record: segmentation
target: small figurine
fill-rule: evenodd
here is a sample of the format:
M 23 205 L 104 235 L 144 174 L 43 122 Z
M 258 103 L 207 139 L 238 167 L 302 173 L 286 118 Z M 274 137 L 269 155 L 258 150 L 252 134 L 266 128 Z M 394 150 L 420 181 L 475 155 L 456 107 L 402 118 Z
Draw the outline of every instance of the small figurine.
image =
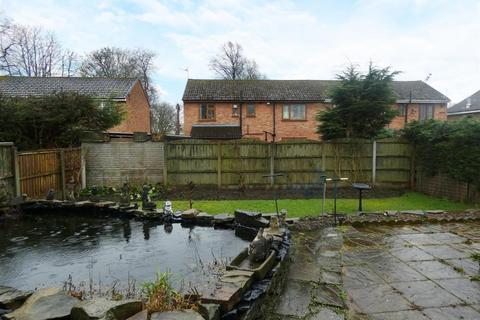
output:
M 287 223 L 286 224 L 287 215 L 287 211 L 286 209 L 282 209 L 280 213 L 280 217 L 279 222 L 280 227 L 286 227 Z
M 165 201 L 163 208 L 164 216 L 164 221 L 167 222 L 167 223 L 172 221 L 173 219 L 173 209 L 171 201 L 167 201 L 169 200 Z
M 256 236 L 249 246 L 248 251 L 248 255 L 250 260 L 254 262 L 260 262 L 265 260 L 270 252 L 271 244 L 273 239 L 268 239 L 264 237 L 262 228 L 260 228 Z
M 47 191 L 46 198 L 45 196 L 46 200 L 50 201 L 54 200 L 55 196 L 55 190 L 51 188 Z

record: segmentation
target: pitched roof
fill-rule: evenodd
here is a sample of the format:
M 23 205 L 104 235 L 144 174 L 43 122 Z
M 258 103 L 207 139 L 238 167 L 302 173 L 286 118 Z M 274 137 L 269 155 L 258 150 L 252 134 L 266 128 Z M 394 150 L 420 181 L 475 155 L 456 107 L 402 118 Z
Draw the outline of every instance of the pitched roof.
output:
M 471 113 L 480 112 L 480 90 L 458 103 L 447 109 L 447 113 L 449 114 L 462 113 Z
M 240 126 L 236 125 L 209 125 L 193 125 L 191 129 L 191 133 L 190 134 L 192 138 L 201 139 L 238 139 L 242 137 Z
M 0 77 L 0 93 L 6 96 L 25 97 L 38 97 L 51 94 L 57 92 L 74 92 L 92 96 L 96 98 L 106 98 L 125 99 L 130 92 L 137 79 L 135 78 L 113 78 L 79 77 L 13 77 L 7 76 L 5 77 Z
M 327 99 L 328 94 L 328 90 L 338 83 L 338 80 L 224 80 L 202 79 L 189 79 L 186 86 L 183 97 L 183 101 L 236 101 L 240 100 L 249 101 L 323 101 Z M 447 97 L 424 82 L 422 81 L 393 81 L 393 89 L 398 97 L 397 102 L 419 102 L 446 103 L 450 101 Z

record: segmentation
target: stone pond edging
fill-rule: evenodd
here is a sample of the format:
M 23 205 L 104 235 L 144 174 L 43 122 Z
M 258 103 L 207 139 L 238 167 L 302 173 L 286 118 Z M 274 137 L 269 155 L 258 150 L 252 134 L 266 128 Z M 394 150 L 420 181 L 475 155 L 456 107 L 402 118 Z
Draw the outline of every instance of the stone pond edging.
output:
M 362 212 L 355 215 L 343 215 L 339 214 L 337 217 L 338 225 L 346 225 L 359 226 L 373 224 L 384 224 L 397 225 L 408 224 L 431 223 L 466 222 L 480 220 L 480 209 L 468 209 L 463 211 L 424 210 L 411 210 L 397 211 L 375 212 Z M 323 216 L 301 218 L 294 221 L 291 227 L 291 231 L 303 231 L 314 230 L 335 225 L 333 215 L 325 215 Z
M 45 320 L 58 318 L 76 320 L 102 319 L 107 320 L 186 319 L 227 320 L 232 319 L 251 320 L 260 319 L 263 312 L 269 308 L 271 297 L 278 294 L 281 289 L 286 274 L 291 235 L 289 229 L 266 229 L 266 232 L 272 232 L 274 254 L 272 263 L 265 264 L 266 270 L 261 271 L 262 279 L 257 278 L 257 272 L 233 268 L 229 268 L 218 281 L 201 293 L 199 310 L 153 313 L 148 317 L 141 300 L 129 300 L 113 301 L 103 298 L 81 301 L 58 288 L 47 288 L 32 292 L 26 292 L 6 287 L 0 287 L 0 318 L 11 320 Z M 167 218 L 161 209 L 141 210 L 135 205 L 124 206 L 108 201 L 97 202 L 85 201 L 76 202 L 52 200 L 30 200 L 21 204 L 21 211 L 27 214 L 40 214 L 44 212 L 67 212 L 111 215 L 115 217 L 142 219 L 152 219 L 166 223 L 180 223 L 184 225 L 195 225 L 231 228 L 244 236 L 254 237 L 258 228 L 267 228 L 272 215 L 264 215 L 252 212 L 237 210 L 234 214 L 212 215 L 192 209 L 177 213 Z M 32 311 L 44 313 L 45 317 L 31 317 Z M 3 309 L 15 309 L 7 314 Z M 57 299 L 66 302 L 56 303 Z M 1 303 L 8 300 L 8 305 Z M 49 315 L 55 312 L 55 316 Z

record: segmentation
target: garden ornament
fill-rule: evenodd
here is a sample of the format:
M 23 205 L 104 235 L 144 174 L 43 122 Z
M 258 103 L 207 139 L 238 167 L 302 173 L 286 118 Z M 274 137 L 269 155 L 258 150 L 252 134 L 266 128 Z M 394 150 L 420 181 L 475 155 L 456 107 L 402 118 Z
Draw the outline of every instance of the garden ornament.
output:
M 248 248 L 248 254 L 250 261 L 255 262 L 261 262 L 265 260 L 270 252 L 272 240 L 271 238 L 268 239 L 264 237 L 263 232 L 263 228 L 260 228 L 255 238 L 250 244 Z
M 50 200 L 48 201 L 54 200 L 55 196 L 55 190 L 51 188 L 51 189 L 48 190 L 46 194 L 46 200 Z

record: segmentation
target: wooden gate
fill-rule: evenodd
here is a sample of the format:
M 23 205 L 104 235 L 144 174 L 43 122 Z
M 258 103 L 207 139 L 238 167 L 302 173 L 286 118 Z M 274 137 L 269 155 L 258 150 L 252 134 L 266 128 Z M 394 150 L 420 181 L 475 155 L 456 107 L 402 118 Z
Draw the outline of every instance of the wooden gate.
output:
M 49 189 L 53 189 L 58 192 L 61 192 L 63 197 L 66 193 L 65 186 L 68 181 L 73 178 L 77 185 L 81 185 L 81 148 L 72 148 L 70 149 L 61 149 L 47 150 L 28 152 L 22 152 L 18 153 L 19 176 L 20 188 L 22 194 L 26 194 L 32 198 L 43 198 Z

